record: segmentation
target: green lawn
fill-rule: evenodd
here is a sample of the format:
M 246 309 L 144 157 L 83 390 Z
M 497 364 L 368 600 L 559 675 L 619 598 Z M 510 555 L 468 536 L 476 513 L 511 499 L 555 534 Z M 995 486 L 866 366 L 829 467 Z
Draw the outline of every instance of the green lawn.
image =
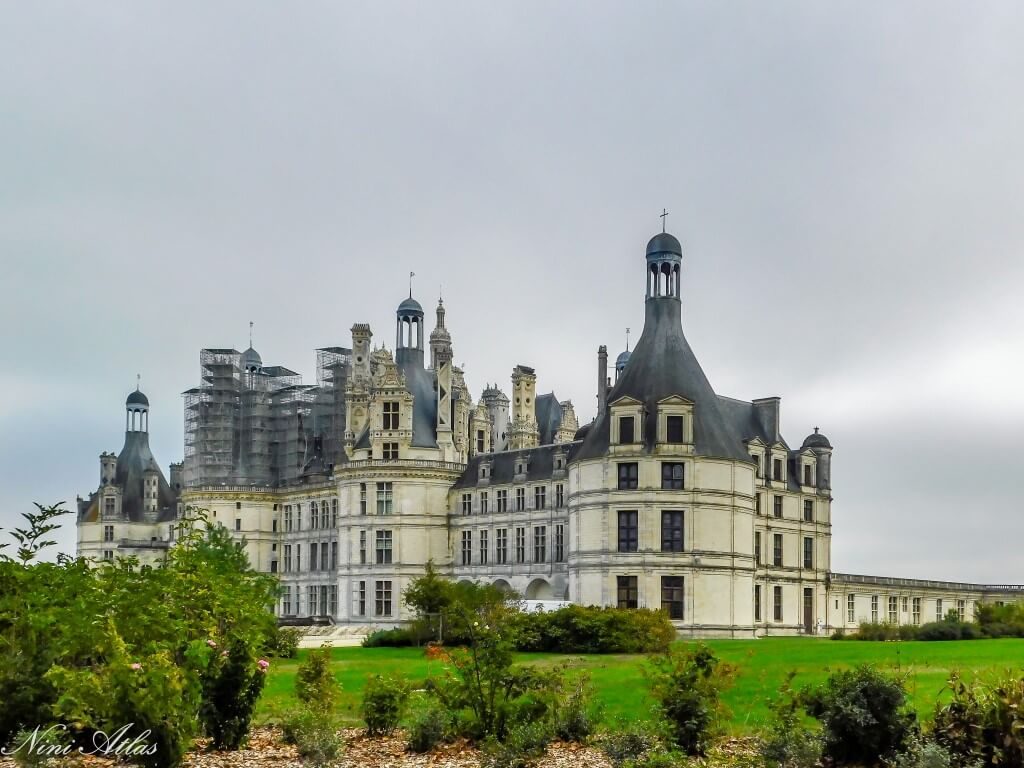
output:
M 765 700 L 773 696 L 789 671 L 796 671 L 796 686 L 823 681 L 830 670 L 868 662 L 890 671 L 900 671 L 908 675 L 907 686 L 915 707 L 924 718 L 930 716 L 952 669 L 979 676 L 1024 668 L 1024 639 L 941 642 L 841 642 L 810 638 L 769 638 L 757 640 L 720 640 L 707 643 L 719 657 L 739 667 L 735 685 L 725 697 L 733 715 L 733 731 L 751 731 L 766 715 Z M 632 718 L 647 718 L 651 703 L 646 694 L 644 675 L 645 657 L 632 655 L 603 656 L 587 655 L 520 654 L 521 660 L 530 664 L 568 664 L 571 669 L 587 671 L 608 715 Z M 357 722 L 360 692 L 368 674 L 400 674 L 416 682 L 443 671 L 443 662 L 426 660 L 421 649 L 388 649 L 338 648 L 332 650 L 337 676 L 344 689 L 343 710 L 347 719 Z M 294 676 L 299 660 L 276 660 L 272 665 L 257 716 L 260 721 L 275 720 L 294 703 Z

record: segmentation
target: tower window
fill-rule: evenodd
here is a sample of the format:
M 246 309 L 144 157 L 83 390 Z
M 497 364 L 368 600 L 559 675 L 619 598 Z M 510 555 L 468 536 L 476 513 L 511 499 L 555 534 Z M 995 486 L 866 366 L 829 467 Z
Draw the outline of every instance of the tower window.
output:
M 114 525 L 104 525 L 104 531 L 103 542 L 112 542 L 114 539 Z
M 392 564 L 392 546 L 393 538 L 392 531 L 388 530 L 380 530 L 376 532 L 376 564 Z
M 468 493 L 464 493 L 462 496 L 462 512 L 463 516 L 472 514 L 472 495 Z
M 619 444 L 631 444 L 635 442 L 634 428 L 635 420 L 631 415 L 627 417 L 620 417 L 619 422 Z
M 395 401 L 385 401 L 383 404 L 383 429 L 388 430 L 395 430 L 399 429 L 399 402 Z
M 813 568 L 813 538 L 809 537 L 805 537 L 803 540 L 803 567 L 808 569 Z
M 803 515 L 804 521 L 812 522 L 814 517 L 813 500 L 807 499 L 803 501 Z
M 683 577 L 679 576 L 661 576 L 662 596 L 662 609 L 668 613 L 670 619 L 679 620 L 683 619 L 684 615 L 683 588 L 684 586 Z
M 773 586 L 774 620 L 780 623 L 783 619 L 783 603 L 782 586 Z
M 773 534 L 773 565 L 782 567 L 783 563 L 783 538 L 782 534 Z
M 385 442 L 383 445 L 383 459 L 388 460 L 397 460 L 399 457 L 399 444 L 395 442 Z
M 535 509 L 540 510 L 546 508 L 546 488 L 543 486 L 537 486 L 535 489 Z
M 761 532 L 755 532 L 754 547 L 755 565 L 761 565 L 762 561 L 762 536 Z
M 621 609 L 636 609 L 638 606 L 638 597 L 637 576 L 617 576 L 617 607 Z
M 472 561 L 472 531 L 464 530 L 461 535 L 461 565 L 470 565 Z
M 393 509 L 393 486 L 391 482 L 377 482 L 377 515 L 388 515 L 392 513 Z
M 618 544 L 617 548 L 619 552 L 636 552 L 638 548 L 638 511 L 618 511 Z
M 636 489 L 638 486 L 638 463 L 618 463 L 618 490 Z
M 684 464 L 663 462 L 662 465 L 662 489 L 671 489 L 680 490 L 684 488 Z
M 670 415 L 666 417 L 667 437 L 667 442 L 671 444 L 679 444 L 684 442 L 683 435 L 683 416 L 679 415 Z
M 683 552 L 683 511 L 662 511 L 662 551 L 669 552 Z
M 754 620 L 760 622 L 761 620 L 762 613 L 761 602 L 761 585 L 754 585 Z
M 773 500 L 773 513 L 774 517 L 779 518 L 783 518 L 783 497 L 780 495 L 774 495 Z

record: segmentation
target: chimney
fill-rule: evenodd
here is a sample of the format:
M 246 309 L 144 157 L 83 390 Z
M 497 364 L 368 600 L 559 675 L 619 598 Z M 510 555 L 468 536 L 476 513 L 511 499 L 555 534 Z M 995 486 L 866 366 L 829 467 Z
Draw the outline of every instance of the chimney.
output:
M 599 418 L 604 415 L 607 407 L 608 380 L 607 369 L 607 346 L 601 345 L 598 350 L 598 404 L 597 417 Z

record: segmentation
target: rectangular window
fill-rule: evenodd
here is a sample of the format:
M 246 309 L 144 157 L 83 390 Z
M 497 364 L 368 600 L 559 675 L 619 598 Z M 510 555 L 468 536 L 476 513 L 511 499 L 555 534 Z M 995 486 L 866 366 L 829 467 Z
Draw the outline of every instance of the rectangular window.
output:
M 617 607 L 621 609 L 636 609 L 638 606 L 638 589 L 636 576 L 617 576 Z
M 383 430 L 399 430 L 399 402 L 395 401 L 387 401 L 383 403 Z
M 813 500 L 806 499 L 803 503 L 803 518 L 805 522 L 813 522 L 814 518 Z
M 338 523 L 338 499 L 332 499 L 331 504 L 331 527 L 336 530 Z
M 684 551 L 683 544 L 683 511 L 662 511 L 662 551 L 669 552 L 680 552 Z
M 935 621 L 941 621 L 944 619 L 943 606 L 943 600 L 939 597 L 936 601 L 936 608 Z
M 525 488 L 515 488 L 515 511 L 525 511 Z
M 477 430 L 476 437 L 476 453 L 483 453 L 485 449 L 485 434 L 483 430 Z
M 774 495 L 773 500 L 773 514 L 775 518 L 783 518 L 783 497 L 780 495 Z
M 295 526 L 297 531 L 302 531 L 302 509 L 301 504 L 295 504 Z
M 290 505 L 286 505 L 284 509 L 284 520 L 285 532 L 291 532 L 293 529 L 293 514 Z
M 472 561 L 472 532 L 467 530 L 461 531 L 461 565 L 470 565 Z
M 496 550 L 495 555 L 497 564 L 506 564 L 508 561 L 508 552 L 507 529 L 496 529 Z
M 683 590 L 684 582 L 683 577 L 679 576 L 661 576 L 661 589 L 662 595 L 661 608 L 667 612 L 670 619 L 677 620 L 682 620 L 684 616 Z
M 481 530 L 479 536 L 479 560 L 480 564 L 485 565 L 488 563 L 488 544 L 489 546 L 488 538 L 489 538 L 487 530 Z
M 965 621 L 966 617 L 966 600 L 957 600 L 957 612 L 959 620 L 961 623 Z
M 104 513 L 107 515 L 113 515 L 115 511 L 115 499 L 112 497 L 107 497 L 104 502 Z
M 617 548 L 619 552 L 636 552 L 638 549 L 638 511 L 618 511 L 618 543 Z
M 638 486 L 638 463 L 618 463 L 618 490 L 636 489 Z
M 676 463 L 662 462 L 662 489 L 682 490 L 684 487 L 684 463 Z
M 545 509 L 546 505 L 546 487 L 542 486 L 537 486 L 535 489 L 535 509 L 540 510 Z
M 804 465 L 804 486 L 812 486 L 811 477 L 812 473 L 812 469 L 810 465 Z
M 546 526 L 534 526 L 534 562 L 539 563 L 546 562 L 547 558 L 546 543 Z
M 399 444 L 396 442 L 386 442 L 382 444 L 382 458 L 385 460 L 397 460 L 399 457 Z
M 315 571 L 318 567 L 318 543 L 313 542 L 309 545 L 310 551 L 309 571 Z
M 278 530 L 278 520 L 275 516 L 272 521 L 272 532 L 277 534 Z
M 759 623 L 762 619 L 762 607 L 761 603 L 762 597 L 760 584 L 754 586 L 754 620 Z
M 804 537 L 803 542 L 803 567 L 807 569 L 813 568 L 813 548 L 814 542 L 812 537 Z
M 378 530 L 376 533 L 376 545 L 375 547 L 377 564 L 392 564 L 392 551 L 393 535 L 391 530 Z
M 773 534 L 773 564 L 776 566 L 783 566 L 783 538 L 782 534 Z
M 855 594 L 847 594 L 847 623 L 855 623 Z
M 480 492 L 480 510 L 481 514 L 488 514 L 488 492 Z
M 284 570 L 287 572 L 291 572 L 292 568 L 292 545 L 284 545 Z
M 667 437 L 667 442 L 671 444 L 680 444 L 684 442 L 683 435 L 683 416 L 679 415 L 670 415 L 666 417 Z
M 321 521 L 320 525 L 321 529 L 328 529 L 330 524 L 330 510 L 328 501 L 321 501 Z
M 235 531 L 240 531 L 241 529 L 241 520 L 237 517 L 234 522 L 235 524 Z
M 367 515 L 367 487 L 366 483 L 360 483 L 360 515 Z
M 334 617 L 337 613 L 338 603 L 338 598 L 337 585 L 331 585 L 329 588 L 329 614 Z
M 783 621 L 783 601 L 782 586 L 773 586 L 773 613 L 774 621 L 779 622 Z
M 366 581 L 358 581 L 357 606 L 357 615 L 362 616 L 366 616 L 366 601 L 367 597 L 366 592 Z
M 619 417 L 619 440 L 620 444 L 630 444 L 634 443 L 634 417 Z
M 526 540 L 525 531 L 526 529 L 522 527 L 517 527 L 515 530 L 515 547 L 516 563 L 525 563 L 525 538 Z
M 751 453 L 750 457 L 755 466 L 755 477 L 759 478 L 762 476 L 760 460 L 759 456 L 752 454 Z
M 329 550 L 327 542 L 322 542 L 320 549 L 320 570 L 325 571 L 329 570 Z
M 364 530 L 360 530 L 359 535 L 359 550 L 360 564 L 366 564 L 367 560 L 367 532 Z
M 376 581 L 375 610 L 375 615 L 380 616 L 390 616 L 392 613 L 392 583 L 390 580 Z
M 755 565 L 762 565 L 762 536 L 761 532 L 755 532 L 754 543 L 754 547 Z
M 113 561 L 114 557 L 114 551 L 109 549 L 107 550 L 103 550 L 103 561 Z
M 555 494 L 556 498 L 555 505 L 558 509 L 564 506 L 564 488 L 563 484 L 556 484 L 555 489 Z
M 502 489 L 497 491 L 497 512 L 502 513 L 508 511 L 508 489 Z
M 297 572 L 301 571 L 301 545 L 296 543 L 295 548 L 295 571 Z
M 564 525 L 560 524 L 555 526 L 555 531 L 554 558 L 555 562 L 565 562 L 564 535 Z
M 462 496 L 462 514 L 465 516 L 471 515 L 472 511 L 472 495 L 469 493 L 463 493 Z
M 782 459 L 777 458 L 773 460 L 773 479 L 777 481 L 783 480 L 783 468 Z
M 105 525 L 104 528 L 103 542 L 112 542 L 114 539 L 114 525 Z
M 291 586 L 284 586 L 282 593 L 282 615 L 287 616 L 292 615 Z
M 390 482 L 377 482 L 377 515 L 388 515 L 392 514 L 393 508 L 393 484 Z
M 879 595 L 871 595 L 871 623 L 878 623 L 879 617 Z
M 755 503 L 755 512 L 758 516 L 762 514 L 762 509 L 761 494 L 755 493 L 754 497 Z
M 314 616 L 318 615 L 318 590 L 316 586 L 311 585 L 307 587 L 307 600 L 308 612 L 310 616 Z
M 310 529 L 313 530 L 318 528 L 318 507 L 317 502 L 310 502 Z
M 898 624 L 898 598 L 894 596 L 890 596 L 888 599 L 888 623 L 893 624 Z
M 333 541 L 335 542 L 331 542 L 331 570 L 337 570 L 338 541 Z
M 912 600 L 912 623 L 918 626 L 921 622 L 921 598 L 915 597 Z

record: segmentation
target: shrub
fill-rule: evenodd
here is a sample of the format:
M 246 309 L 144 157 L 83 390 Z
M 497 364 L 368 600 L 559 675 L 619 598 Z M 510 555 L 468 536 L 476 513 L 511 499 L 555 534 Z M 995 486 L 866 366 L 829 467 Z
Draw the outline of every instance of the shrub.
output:
M 663 750 L 667 742 L 664 732 L 654 723 L 634 720 L 624 721 L 620 720 L 607 732 L 602 734 L 597 741 L 598 745 L 614 766 L 625 766 L 628 762 L 638 760 L 649 754 Z
M 206 733 L 211 738 L 214 749 L 238 749 L 247 738 L 252 715 L 265 683 L 268 662 L 263 659 L 256 660 L 246 644 L 236 640 L 224 654 L 216 654 L 202 674 L 203 702 L 200 708 L 200 718 Z
M 949 685 L 952 691 L 952 701 L 937 709 L 933 727 L 935 740 L 946 748 L 962 762 L 981 761 L 986 765 L 998 765 L 1013 768 L 1024 766 L 1024 679 L 1011 678 L 989 685 L 978 683 L 968 684 L 955 675 Z
M 635 759 L 626 761 L 623 768 L 685 768 L 690 765 L 689 758 L 681 752 L 671 751 L 652 751 L 642 757 Z
M 552 738 L 551 730 L 545 722 L 530 722 L 516 725 L 510 729 L 503 740 L 499 741 L 492 737 L 486 740 L 483 745 L 483 757 L 481 761 L 482 768 L 526 768 L 537 758 L 543 755 Z
M 430 705 L 414 713 L 408 729 L 409 738 L 408 747 L 411 751 L 418 753 L 428 752 L 446 739 L 451 727 L 450 717 L 443 709 L 435 705 Z
M 889 768 L 955 768 L 952 756 L 943 746 L 931 741 L 926 741 L 918 737 L 913 737 L 908 743 L 906 750 L 898 754 L 889 764 Z
M 282 658 L 291 659 L 297 656 L 299 642 L 302 635 L 301 629 L 294 627 L 278 627 L 275 632 L 268 646 L 267 653 L 278 658 Z
M 914 715 L 907 708 L 906 695 L 902 681 L 888 676 L 867 664 L 848 670 L 834 672 L 823 685 L 813 689 L 807 688 L 801 693 L 807 712 L 822 723 L 826 754 L 839 764 L 873 764 L 884 758 L 902 751 L 916 727 Z
M 592 733 L 597 722 L 600 718 L 600 707 L 593 702 L 593 695 L 588 676 L 583 676 L 576 682 L 568 696 L 558 702 L 553 711 L 553 733 L 557 739 L 567 742 L 583 742 Z
M 310 707 L 328 710 L 333 709 L 339 698 L 341 687 L 336 678 L 331 666 L 331 648 L 325 645 L 318 649 L 311 650 L 297 670 L 295 681 L 296 698 Z
M 41 725 L 30 730 L 25 728 L 14 735 L 7 746 L 0 752 L 1 756 L 13 756 L 15 764 L 22 768 L 37 768 L 51 764 L 53 758 L 69 753 L 72 746 L 71 736 L 61 724 L 47 727 Z
M 363 692 L 362 711 L 368 734 L 373 736 L 390 735 L 397 727 L 405 711 L 409 699 L 410 689 L 407 682 L 396 678 L 373 675 L 368 678 Z
M 700 645 L 692 649 L 674 648 L 652 661 L 652 668 L 649 676 L 651 693 L 670 728 L 673 742 L 688 755 L 704 755 L 712 737 L 725 712 L 720 700 L 720 694 L 731 685 L 734 672 L 733 668 L 720 662 L 706 646 Z
M 823 746 L 821 736 L 806 726 L 802 719 L 802 710 L 799 697 L 792 689 L 792 679 L 795 673 L 790 673 L 780 688 L 780 696 L 769 702 L 769 720 L 759 740 L 760 753 L 766 768 L 807 768 L 818 764 L 822 754 Z
M 378 630 L 367 635 L 363 639 L 361 645 L 366 648 L 385 647 L 409 647 L 417 644 L 416 639 L 410 630 L 399 628 L 385 630 Z
M 296 745 L 299 755 L 307 760 L 316 768 L 327 768 L 335 764 L 343 751 L 344 743 L 339 731 L 339 723 L 330 711 L 321 707 L 306 705 L 287 717 L 282 724 L 285 741 Z
M 674 627 L 664 611 L 656 610 L 571 605 L 551 612 L 523 612 L 515 617 L 518 650 L 532 652 L 585 653 L 645 653 L 666 651 L 677 635 Z

